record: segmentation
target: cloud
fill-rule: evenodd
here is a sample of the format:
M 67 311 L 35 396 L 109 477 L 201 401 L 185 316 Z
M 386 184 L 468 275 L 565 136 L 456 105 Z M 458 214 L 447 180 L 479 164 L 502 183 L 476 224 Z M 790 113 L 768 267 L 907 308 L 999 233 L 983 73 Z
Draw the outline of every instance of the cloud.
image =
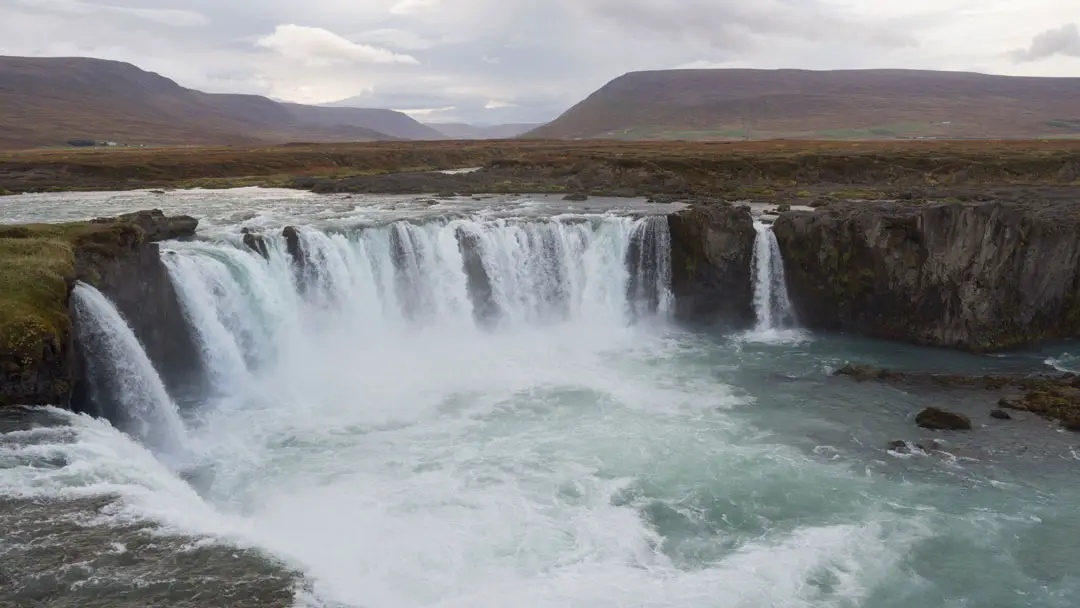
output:
M 258 39 L 257 44 L 273 51 L 286 58 L 294 60 L 316 67 L 347 63 L 420 64 L 417 59 L 409 55 L 398 54 L 386 49 L 353 42 L 325 29 L 288 24 L 277 26 L 273 34 Z
M 401 0 L 391 7 L 390 13 L 397 15 L 406 15 L 418 12 L 438 6 L 441 0 Z
M 358 42 L 397 49 L 412 51 L 429 49 L 437 46 L 440 42 L 427 39 L 415 33 L 406 30 L 391 28 L 366 31 L 351 37 Z
M 914 44 L 914 40 L 908 33 L 870 21 L 856 20 L 838 13 L 817 2 L 792 2 L 788 0 L 683 0 L 677 10 L 669 0 L 578 0 L 581 9 L 598 17 L 634 29 L 638 34 L 653 37 L 690 37 L 713 47 L 736 49 L 755 45 L 765 36 L 787 36 L 815 41 L 842 38 L 861 41 L 877 46 L 905 46 Z
M 209 21 L 205 15 L 194 11 L 166 8 L 155 9 L 137 8 L 99 4 L 77 0 L 14 0 L 27 7 L 77 15 L 106 15 L 110 14 L 122 17 L 127 16 L 134 17 L 162 25 L 178 27 L 198 27 L 207 25 Z
M 516 107 L 516 104 L 510 102 L 498 100 L 493 100 L 488 101 L 484 106 L 484 108 L 489 110 L 509 108 Z
M 1080 27 L 1075 23 L 1070 23 L 1055 29 L 1048 30 L 1036 35 L 1027 49 L 1014 50 L 1011 54 L 1016 62 L 1032 62 L 1058 55 L 1076 57 L 1080 57 Z

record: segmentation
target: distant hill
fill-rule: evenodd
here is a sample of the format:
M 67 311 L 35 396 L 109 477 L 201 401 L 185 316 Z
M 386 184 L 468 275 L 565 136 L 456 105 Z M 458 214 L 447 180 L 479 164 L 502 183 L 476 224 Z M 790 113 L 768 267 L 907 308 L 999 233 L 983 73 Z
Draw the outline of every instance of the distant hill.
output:
M 402 112 L 386 109 L 375 109 L 333 106 L 312 106 L 297 104 L 283 104 L 290 108 L 295 114 L 306 122 L 326 126 L 334 126 L 338 124 L 363 125 L 396 138 L 415 140 L 439 140 L 444 138 L 442 133 L 415 120 Z
M 588 138 L 646 139 L 757 139 L 785 137 L 836 139 L 880 139 L 914 137 L 969 138 L 1003 138 L 1069 136 L 1080 137 L 1080 78 L 1023 78 L 970 73 L 903 70 L 855 70 L 831 71 L 779 70 L 675 70 L 630 73 L 614 80 L 552 122 L 530 132 L 527 137 L 561 139 Z
M 511 139 L 542 126 L 538 124 L 523 124 L 475 125 L 456 123 L 432 123 L 427 125 L 437 130 L 450 139 L 469 140 L 496 139 Z
M 69 140 L 115 141 L 124 144 L 168 145 L 189 144 L 250 144 L 295 141 L 332 142 L 403 139 L 432 132 L 406 115 L 388 110 L 337 109 L 279 103 L 264 97 L 249 95 L 209 94 L 185 88 L 166 78 L 126 63 L 86 58 L 42 58 L 0 57 L 0 148 L 21 148 L 62 145 Z

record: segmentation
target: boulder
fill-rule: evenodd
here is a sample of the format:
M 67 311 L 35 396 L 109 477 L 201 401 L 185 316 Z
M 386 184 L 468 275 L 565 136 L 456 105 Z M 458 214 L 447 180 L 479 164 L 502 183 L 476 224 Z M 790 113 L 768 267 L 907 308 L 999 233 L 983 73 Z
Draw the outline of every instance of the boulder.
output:
M 1075 416 L 1066 419 L 1062 423 L 1062 427 L 1066 430 L 1073 432 L 1080 432 L 1080 416 Z
M 932 430 L 972 430 L 972 425 L 970 419 L 963 415 L 951 412 L 934 407 L 928 407 L 919 413 L 916 418 L 916 424 L 921 427 Z
M 990 411 L 990 417 L 995 419 L 1002 420 L 1011 420 L 1012 416 L 1003 410 L 1001 409 L 995 409 Z
M 92 221 L 97 223 L 120 222 L 133 224 L 138 226 L 144 231 L 146 241 L 151 242 L 194 237 L 198 224 L 198 219 L 186 215 L 166 216 L 160 209 L 154 209 L 119 215 L 115 218 L 100 218 Z
M 568 201 L 572 201 L 576 202 L 585 201 L 589 199 L 588 195 L 584 193 L 572 193 L 563 197 L 563 200 Z
M 894 451 L 900 453 L 910 453 L 911 450 L 909 445 L 906 441 L 902 440 L 896 440 L 888 443 L 886 448 L 890 451 Z

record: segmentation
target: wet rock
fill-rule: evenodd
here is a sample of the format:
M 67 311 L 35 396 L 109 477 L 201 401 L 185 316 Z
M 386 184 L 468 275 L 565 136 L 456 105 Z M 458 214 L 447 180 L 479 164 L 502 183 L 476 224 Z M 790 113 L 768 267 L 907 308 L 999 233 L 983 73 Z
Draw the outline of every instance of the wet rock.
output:
M 789 291 L 801 322 L 812 328 L 844 331 L 881 338 L 978 351 L 991 351 L 1022 346 L 1037 341 L 1080 335 L 1080 297 L 1075 286 L 1080 284 L 1080 218 L 1072 201 L 911 204 L 885 201 L 837 202 L 820 211 L 794 211 L 783 214 L 773 227 L 784 258 Z
M 894 451 L 900 453 L 910 453 L 911 450 L 909 445 L 906 441 L 902 440 L 896 440 L 888 443 L 886 448 L 890 451 Z
M 721 319 L 736 323 L 753 321 L 751 263 L 756 232 L 753 226 L 753 218 L 748 208 L 722 205 L 696 205 L 668 216 L 671 245 L 672 291 L 675 297 L 675 315 L 682 320 L 706 322 Z
M 934 407 L 928 407 L 918 414 L 916 418 L 916 424 L 921 427 L 932 430 L 971 430 L 972 426 L 970 419 L 963 415 L 951 412 Z
M 159 208 L 120 215 L 115 218 L 99 218 L 91 221 L 98 223 L 118 222 L 134 224 L 142 229 L 148 242 L 194 237 L 198 224 L 198 219 L 186 215 L 166 216 Z
M 782 213 L 786 212 L 791 211 L 791 207 L 792 208 L 790 204 L 781 204 L 776 207 L 776 213 Z
M 942 445 L 938 442 L 934 440 L 924 440 L 916 443 L 916 447 L 920 450 L 929 454 L 930 453 L 942 451 L 943 449 Z
M 244 245 L 264 258 L 268 260 L 270 256 L 268 248 L 264 236 L 253 231 L 247 228 L 242 229 L 243 238 L 242 240 Z
M 1062 427 L 1066 430 L 1073 432 L 1080 432 L 1080 416 L 1075 416 L 1065 419 L 1062 423 Z
M 1003 410 L 1001 409 L 995 409 L 990 411 L 990 417 L 994 419 L 1003 420 L 1011 420 L 1012 416 Z
M 299 232 L 297 228 L 293 226 L 287 226 L 283 229 L 282 234 L 286 243 L 286 250 L 295 263 L 301 266 L 304 266 L 304 257 L 301 246 Z
M 453 191 L 442 191 L 437 194 L 437 198 L 446 199 L 451 199 L 456 197 L 459 195 Z
M 872 380 L 882 380 L 890 378 L 892 374 L 889 370 L 873 368 L 869 366 L 849 364 L 834 372 L 833 376 L 845 376 L 850 377 L 860 382 Z
M 589 199 L 588 195 L 584 193 L 572 193 L 563 197 L 563 201 L 572 201 L 576 202 L 585 201 Z

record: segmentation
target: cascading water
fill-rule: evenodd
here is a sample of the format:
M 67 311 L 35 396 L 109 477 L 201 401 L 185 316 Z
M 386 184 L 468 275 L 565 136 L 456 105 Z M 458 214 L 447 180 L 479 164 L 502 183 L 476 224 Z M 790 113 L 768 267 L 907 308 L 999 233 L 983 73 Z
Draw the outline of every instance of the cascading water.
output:
M 771 226 L 759 221 L 754 221 L 756 234 L 753 257 L 753 287 L 754 293 L 753 304 L 757 321 L 755 329 L 758 332 L 767 332 L 791 327 L 794 323 L 794 313 L 788 295 L 783 262 L 777 239 Z
M 944 449 L 972 457 L 889 453 L 888 440 L 918 437 L 910 415 L 924 404 L 919 394 L 823 378 L 855 356 L 900 369 L 932 360 L 947 369 L 983 371 L 998 360 L 820 335 L 808 338 L 774 328 L 758 335 L 668 325 L 671 266 L 666 217 L 646 215 L 666 206 L 600 201 L 585 209 L 538 196 L 431 204 L 398 197 L 335 197 L 288 191 L 169 192 L 154 199 L 167 209 L 204 215 L 199 240 L 162 243 L 162 255 L 209 374 L 203 386 L 181 385 L 185 429 L 135 337 L 101 294 L 80 284 L 72 303 L 93 389 L 126 434 L 99 420 L 53 409 L 0 409 L 0 604 L 66 608 L 219 605 L 284 608 L 490 608 L 783 606 L 828 608 L 962 605 L 1072 608 L 1079 593 L 1075 513 L 1080 503 L 1074 440 L 1033 419 L 983 425 L 978 433 L 939 437 Z M 753 283 L 764 328 L 791 326 L 778 253 L 768 228 L 760 225 Z M 0 201 L 0 215 L 32 208 L 95 216 L 104 202 L 98 194 L 39 195 L 53 206 Z M 265 257 L 242 246 L 243 227 L 278 236 L 285 225 L 300 225 L 295 241 L 267 235 Z M 987 403 L 951 396 L 948 405 L 972 417 L 985 414 Z M 145 207 L 145 193 L 111 193 L 108 197 L 133 208 Z M 183 458 L 164 459 L 161 446 L 183 439 Z
M 179 245 L 164 259 L 202 346 L 208 368 L 225 377 L 282 346 L 280 331 L 304 308 L 346 311 L 340 321 L 364 332 L 382 331 L 391 326 L 471 327 L 478 322 L 483 326 L 526 327 L 575 319 L 620 325 L 648 315 L 665 314 L 670 306 L 670 245 L 665 218 L 596 217 L 534 220 L 441 220 L 418 224 L 401 221 L 386 226 L 365 228 L 347 234 L 300 229 L 302 260 L 290 260 L 280 237 L 270 237 L 269 260 L 265 263 L 231 243 Z
M 131 329 L 112 303 L 94 287 L 80 282 L 73 289 L 73 307 L 78 338 L 86 360 L 88 385 L 97 403 L 116 404 L 105 414 L 121 428 L 152 449 L 165 453 L 174 453 L 183 446 L 185 435 L 184 424 L 158 373 Z

